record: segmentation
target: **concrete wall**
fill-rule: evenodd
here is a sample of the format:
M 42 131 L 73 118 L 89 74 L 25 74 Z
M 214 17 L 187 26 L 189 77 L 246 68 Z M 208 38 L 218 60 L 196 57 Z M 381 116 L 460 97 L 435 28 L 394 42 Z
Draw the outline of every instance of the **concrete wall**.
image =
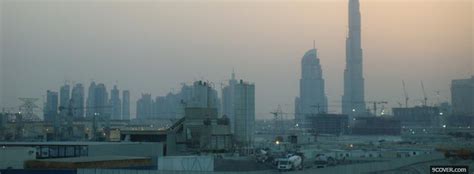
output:
M 16 169 L 23 169 L 24 167 L 24 162 L 28 160 L 34 160 L 36 157 L 36 152 L 35 148 L 25 147 L 0 147 L 0 169 L 5 169 L 9 168 Z
M 126 144 L 118 143 L 116 144 L 108 144 L 88 145 L 88 156 L 105 156 L 109 155 L 122 156 L 148 157 L 152 157 L 152 163 L 156 165 L 157 158 L 163 155 L 163 143 L 150 143 L 130 144 Z

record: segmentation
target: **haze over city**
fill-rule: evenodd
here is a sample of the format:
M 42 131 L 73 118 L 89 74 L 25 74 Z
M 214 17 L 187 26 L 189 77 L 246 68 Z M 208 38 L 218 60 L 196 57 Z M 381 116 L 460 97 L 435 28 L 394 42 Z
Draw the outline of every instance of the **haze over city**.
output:
M 43 98 L 47 89 L 57 90 L 65 81 L 89 84 L 91 80 L 103 82 L 110 88 L 116 83 L 121 88 L 131 90 L 132 116 L 135 111 L 135 102 L 141 93 L 151 93 L 156 96 L 178 91 L 182 82 L 189 83 L 195 80 L 203 80 L 213 82 L 216 89 L 220 89 L 222 83 L 228 80 L 233 68 L 239 78 L 254 82 L 256 86 L 256 119 L 270 118 L 270 113 L 280 104 L 286 112 L 293 112 L 294 98 L 298 93 L 298 81 L 301 75 L 300 68 L 301 58 L 305 52 L 313 47 L 313 39 L 318 52 L 325 80 L 330 112 L 340 112 L 339 102 L 343 93 L 343 74 L 345 63 L 345 40 L 347 36 L 347 2 L 343 0 L 325 1 L 321 0 L 311 1 L 144 1 L 24 1 L 2 0 L 1 5 L 1 87 L 1 106 L 14 107 L 19 105 L 18 96 Z M 450 101 L 450 80 L 457 78 L 467 78 L 474 73 L 472 36 L 473 26 L 472 0 L 441 1 L 436 0 L 395 1 L 361 0 L 362 30 L 362 46 L 364 50 L 364 68 L 366 100 L 387 100 L 392 108 L 404 100 L 401 81 L 405 80 L 412 105 L 419 104 L 422 98 L 420 79 L 424 82 L 431 104 L 440 101 Z

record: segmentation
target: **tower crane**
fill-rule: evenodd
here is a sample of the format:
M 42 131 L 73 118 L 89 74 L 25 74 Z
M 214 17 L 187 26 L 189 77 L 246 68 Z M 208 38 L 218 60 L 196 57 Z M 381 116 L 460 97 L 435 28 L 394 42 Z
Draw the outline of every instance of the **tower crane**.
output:
M 404 80 L 402 80 L 403 88 L 405 99 L 405 107 L 408 108 L 408 103 L 409 99 L 408 94 L 406 90 L 406 88 Z
M 423 105 L 426 106 L 427 106 L 427 100 L 428 100 L 426 92 L 424 86 L 423 81 L 419 81 L 421 82 L 421 85 L 424 99 L 423 97 Z

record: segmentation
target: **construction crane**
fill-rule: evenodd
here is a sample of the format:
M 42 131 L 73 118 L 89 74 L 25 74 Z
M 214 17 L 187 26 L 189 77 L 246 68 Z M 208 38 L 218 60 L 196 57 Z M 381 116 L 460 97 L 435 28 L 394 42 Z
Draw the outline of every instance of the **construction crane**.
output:
M 404 80 L 402 80 L 403 88 L 405 99 L 405 107 L 408 108 L 408 104 L 409 98 L 408 93 L 407 93 L 405 84 Z
M 426 92 L 424 86 L 423 81 L 419 81 L 421 82 L 421 85 L 424 99 L 423 97 L 423 106 L 427 106 L 427 100 L 428 100 Z
M 386 101 L 364 101 L 366 102 L 359 101 L 361 102 L 349 102 L 352 103 L 360 103 L 373 104 L 373 112 L 374 116 L 377 116 L 377 105 L 382 104 L 388 104 L 388 102 Z M 370 112 L 370 110 L 371 109 L 366 109 L 369 110 L 368 112 Z
M 381 105 L 385 104 L 389 104 L 388 103 L 387 101 L 367 101 L 367 103 L 372 103 L 373 105 L 373 110 L 374 116 L 377 116 L 377 105 L 379 104 L 383 104 Z
M 283 112 L 280 105 L 278 105 L 278 108 L 273 112 L 269 112 L 274 115 L 274 128 L 275 138 L 284 134 L 283 123 Z

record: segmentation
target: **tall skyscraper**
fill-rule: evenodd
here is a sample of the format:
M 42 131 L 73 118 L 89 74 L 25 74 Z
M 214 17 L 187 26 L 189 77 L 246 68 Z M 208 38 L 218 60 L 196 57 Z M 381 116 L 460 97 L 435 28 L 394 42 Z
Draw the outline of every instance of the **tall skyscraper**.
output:
M 139 119 L 152 119 L 153 117 L 153 101 L 151 95 L 152 94 L 142 94 L 141 98 L 137 101 L 136 114 L 136 118 Z
M 235 77 L 235 73 L 233 71 L 231 79 L 229 81 L 229 85 L 223 88 L 222 91 L 222 109 L 223 115 L 226 115 L 229 119 L 231 128 L 231 132 L 234 133 L 235 123 L 235 115 L 234 110 L 235 112 L 234 105 L 235 87 L 238 82 Z
M 245 146 L 252 146 L 254 142 L 255 120 L 255 85 L 248 83 L 241 81 L 235 85 L 234 89 L 233 110 L 235 122 L 234 127 L 234 135 L 236 140 L 240 145 Z
M 46 96 L 46 103 L 43 109 L 44 113 L 44 120 L 50 122 L 54 121 L 58 113 L 58 93 L 53 91 L 48 90 Z
M 360 115 L 366 113 L 366 109 L 364 95 L 364 89 L 363 66 L 363 53 L 361 45 L 361 20 L 360 7 L 359 0 L 350 0 L 349 5 L 349 29 L 348 36 L 346 40 L 346 68 L 344 72 L 344 93 L 342 97 L 342 113 L 347 115 L 354 116 Z
M 84 117 L 84 95 L 84 87 L 83 85 L 79 83 L 74 86 L 72 90 L 71 99 L 73 107 L 74 107 L 73 114 L 74 117 Z
M 111 109 L 109 108 L 110 106 L 108 102 L 108 93 L 105 85 L 101 83 L 97 85 L 94 92 L 94 106 L 92 107 L 96 107 L 95 109 L 96 113 L 97 113 L 102 116 L 110 116 L 111 114 Z
M 111 119 L 117 120 L 121 120 L 122 119 L 121 115 L 122 117 L 121 111 L 122 113 L 122 103 L 120 99 L 120 92 L 117 87 L 116 84 L 113 89 L 111 91 L 111 95 L 110 100 L 109 102 L 112 108 L 111 109 Z
M 122 106 L 122 119 L 125 120 L 130 120 L 130 91 L 128 90 L 123 90 L 122 95 L 122 101 L 123 99 Z
M 67 107 L 69 107 L 70 95 L 70 86 L 67 84 L 63 85 L 60 89 L 60 106 Z
M 70 107 L 70 87 L 67 83 L 60 88 L 59 99 L 59 107 Z M 60 115 L 62 116 L 66 116 L 68 114 L 68 110 L 66 109 L 62 109 L 64 110 L 60 110 Z
M 94 108 L 95 104 L 95 90 L 97 86 L 95 82 L 91 82 L 91 83 L 88 89 L 88 96 L 86 104 L 87 108 L 86 116 L 90 117 L 95 115 L 93 114 L 96 113 L 96 109 Z
M 305 115 L 318 113 L 322 113 L 327 112 L 327 98 L 325 92 L 325 82 L 322 76 L 322 71 L 319 59 L 317 55 L 317 50 L 314 48 L 305 53 L 302 59 L 301 64 L 301 69 L 300 90 L 300 95 L 295 101 L 295 113 L 295 118 L 298 123 L 306 123 L 305 119 Z
M 187 106 L 189 107 L 210 108 L 215 108 L 219 110 L 220 106 L 219 108 L 220 102 L 216 90 L 212 88 L 211 84 L 206 82 L 201 81 L 197 81 L 193 83 L 192 92 L 192 97 L 190 101 L 187 101 Z

